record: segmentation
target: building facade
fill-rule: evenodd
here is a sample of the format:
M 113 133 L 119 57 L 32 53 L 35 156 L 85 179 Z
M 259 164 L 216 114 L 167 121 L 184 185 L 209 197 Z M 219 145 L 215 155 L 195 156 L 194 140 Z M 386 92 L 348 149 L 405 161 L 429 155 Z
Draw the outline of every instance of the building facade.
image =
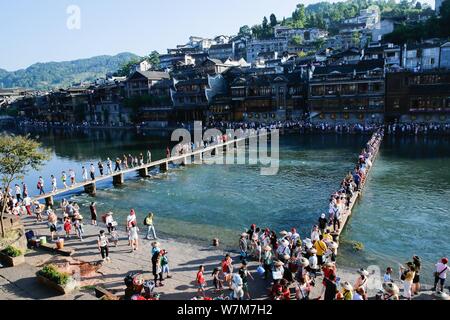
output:
M 319 122 L 323 121 L 339 123 L 383 123 L 385 89 L 384 66 L 384 62 L 381 58 L 380 60 L 369 60 L 361 61 L 356 64 L 316 67 L 309 82 L 309 89 L 308 104 L 311 122 Z
M 405 71 L 389 73 L 386 76 L 386 122 L 450 122 L 450 71 L 446 71 L 427 71 L 419 72 Z

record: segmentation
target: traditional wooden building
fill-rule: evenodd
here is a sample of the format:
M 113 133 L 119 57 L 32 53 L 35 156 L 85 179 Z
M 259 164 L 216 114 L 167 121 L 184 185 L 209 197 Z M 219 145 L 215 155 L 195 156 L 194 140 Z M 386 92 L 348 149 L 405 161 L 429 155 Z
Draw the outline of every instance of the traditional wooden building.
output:
M 416 72 L 406 71 L 387 73 L 386 78 L 386 122 L 450 122 L 450 70 L 444 71 L 436 71 Z
M 311 121 L 354 122 L 364 123 L 383 122 L 385 89 L 384 66 L 384 60 L 366 60 L 353 64 L 339 65 L 316 67 L 309 82 L 309 89 L 308 102 Z

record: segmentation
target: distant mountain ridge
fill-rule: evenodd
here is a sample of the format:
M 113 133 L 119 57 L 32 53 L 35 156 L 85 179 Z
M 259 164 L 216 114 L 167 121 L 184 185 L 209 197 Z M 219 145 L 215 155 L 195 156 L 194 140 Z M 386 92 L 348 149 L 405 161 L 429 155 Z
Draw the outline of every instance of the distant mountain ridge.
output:
M 116 72 L 120 68 L 126 63 L 140 57 L 132 53 L 124 52 L 113 56 L 109 55 L 96 56 L 91 58 L 60 62 L 36 63 L 25 69 L 9 72 L 0 68 L 0 88 L 19 87 L 44 90 L 49 89 L 64 88 L 76 83 L 84 81 L 91 81 L 104 76 L 108 73 Z

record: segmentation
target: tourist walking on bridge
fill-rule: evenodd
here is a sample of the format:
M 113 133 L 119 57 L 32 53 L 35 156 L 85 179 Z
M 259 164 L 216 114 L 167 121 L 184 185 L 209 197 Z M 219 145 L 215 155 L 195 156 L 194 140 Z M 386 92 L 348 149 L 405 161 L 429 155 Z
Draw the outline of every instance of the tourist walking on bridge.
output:
M 90 167 L 90 174 L 91 180 L 95 180 L 95 168 L 93 164 L 91 162 Z
M 148 149 L 147 154 L 147 164 L 150 164 L 151 162 L 151 155 L 152 157 L 150 149 Z
M 121 162 L 120 158 L 116 158 L 115 165 L 115 167 L 114 172 L 121 171 Z
M 51 181 L 52 191 L 53 193 L 57 192 L 57 183 L 56 179 L 52 174 L 51 176 Z
M 122 168 L 124 169 L 128 169 L 128 159 L 126 155 L 124 153 L 122 160 Z
M 107 175 L 113 174 L 112 173 L 112 162 L 110 158 L 108 157 L 106 162 L 107 166 Z
M 39 191 L 39 193 L 40 195 L 45 194 L 44 187 L 44 179 L 40 176 L 37 183 L 37 188 Z
M 23 198 L 29 197 L 28 196 L 28 189 L 27 185 L 23 182 L 22 183 L 22 194 Z
M 103 176 L 104 168 L 102 161 L 100 160 L 98 163 L 98 167 L 100 175 Z
M 76 183 L 75 178 L 75 171 L 73 169 L 69 169 L 69 174 L 71 182 L 71 186 L 72 186 Z
M 85 183 L 88 179 L 87 171 L 85 167 L 83 165 L 82 170 L 82 178 Z
M 22 199 L 22 191 L 19 185 L 17 184 L 15 184 L 15 192 L 17 201 L 20 202 Z
M 66 184 L 67 178 L 67 176 L 65 171 L 63 171 L 61 175 L 61 180 L 63 184 L 64 188 L 67 188 L 67 182 Z

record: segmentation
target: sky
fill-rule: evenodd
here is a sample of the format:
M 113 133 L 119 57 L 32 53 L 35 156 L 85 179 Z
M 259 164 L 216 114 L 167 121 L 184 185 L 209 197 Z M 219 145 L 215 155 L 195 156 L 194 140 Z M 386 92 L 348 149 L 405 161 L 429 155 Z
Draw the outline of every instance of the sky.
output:
M 18 0 L 12 1 L 0 0 L 0 68 L 10 71 L 25 68 L 36 62 L 63 61 L 90 57 L 98 55 L 131 52 L 143 56 L 155 49 L 164 54 L 167 48 L 186 43 L 191 35 L 206 37 L 211 37 L 222 34 L 237 34 L 239 27 L 246 24 L 251 25 L 262 22 L 262 17 L 274 13 L 279 20 L 290 15 L 298 3 L 308 4 L 318 2 L 318 0 L 250 0 L 124 0 Z M 79 19 L 76 11 L 70 10 L 72 5 L 79 8 Z

